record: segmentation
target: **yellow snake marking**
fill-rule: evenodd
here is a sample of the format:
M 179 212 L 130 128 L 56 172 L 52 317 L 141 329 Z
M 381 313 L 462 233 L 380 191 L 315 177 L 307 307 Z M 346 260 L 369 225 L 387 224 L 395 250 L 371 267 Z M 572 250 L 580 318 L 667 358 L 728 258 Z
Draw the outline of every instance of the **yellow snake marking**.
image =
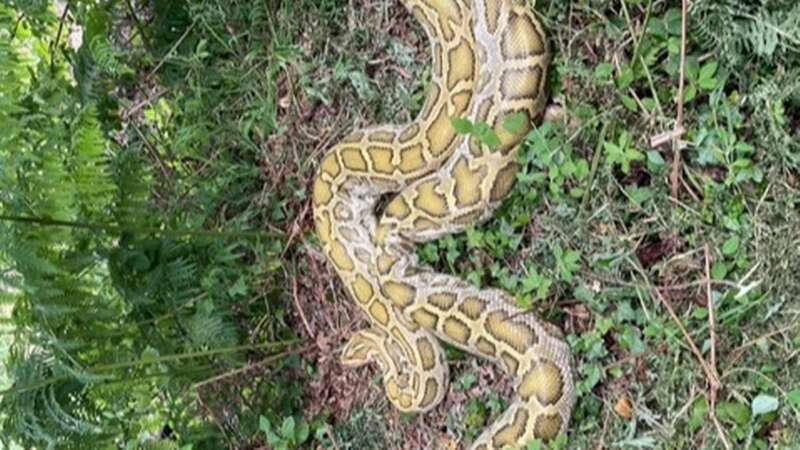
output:
M 544 361 L 536 364 L 528 373 L 524 375 L 519 386 L 519 394 L 524 400 L 534 396 L 542 406 L 547 406 L 556 402 L 561 396 L 562 383 L 560 371 L 557 366 L 548 361 Z
M 499 448 L 516 444 L 525 431 L 525 426 L 528 419 L 528 412 L 521 408 L 518 408 L 515 415 L 512 423 L 500 429 L 493 439 L 495 446 Z
M 508 409 L 472 443 L 472 450 L 498 450 L 507 446 L 520 448 L 532 437 L 547 441 L 566 430 L 576 398 L 570 352 L 559 330 L 517 307 L 510 295 L 498 290 L 478 289 L 459 279 L 432 271 L 417 262 L 415 244 L 464 230 L 490 217 L 513 187 L 520 166 L 516 163 L 519 144 L 543 111 L 549 52 L 543 29 L 524 0 L 401 0 L 420 22 L 430 43 L 433 66 L 427 97 L 418 118 L 408 124 L 381 126 L 354 132 L 333 147 L 321 160 L 312 196 L 318 236 L 324 252 L 353 297 L 371 321 L 371 327 L 354 334 L 343 349 L 342 362 L 353 367 L 376 361 L 382 371 L 384 388 L 389 401 L 403 412 L 425 412 L 440 403 L 447 391 L 448 370 L 440 340 L 501 365 L 512 377 L 516 391 Z M 458 135 L 450 123 L 455 116 L 486 123 L 497 132 L 501 145 L 496 149 L 486 149 L 478 140 Z M 512 114 L 522 114 L 527 120 L 519 132 L 511 133 L 501 125 Z M 388 195 L 390 200 L 379 217 L 375 213 L 379 201 Z
M 542 439 L 547 440 L 556 437 L 562 427 L 563 421 L 560 415 L 553 414 L 549 415 L 541 415 L 536 419 L 534 427 L 534 435 L 538 436 Z

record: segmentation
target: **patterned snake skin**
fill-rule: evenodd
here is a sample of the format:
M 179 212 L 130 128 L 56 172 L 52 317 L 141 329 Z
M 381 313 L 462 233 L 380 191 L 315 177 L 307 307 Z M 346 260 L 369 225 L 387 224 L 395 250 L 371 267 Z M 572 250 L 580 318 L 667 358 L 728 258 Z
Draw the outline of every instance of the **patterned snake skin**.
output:
M 447 389 L 448 369 L 439 340 L 501 365 L 512 377 L 516 391 L 507 410 L 473 442 L 472 449 L 498 449 L 523 446 L 530 439 L 550 440 L 567 428 L 575 398 L 570 352 L 559 330 L 518 307 L 512 295 L 497 289 L 479 289 L 458 278 L 432 271 L 418 262 L 414 245 L 461 231 L 488 218 L 512 188 L 516 178 L 518 145 L 543 112 L 549 53 L 543 29 L 524 0 L 402 0 L 423 27 L 430 41 L 434 68 L 428 98 L 418 118 L 409 124 L 380 126 L 357 131 L 333 147 L 322 160 L 313 190 L 314 215 L 320 244 L 351 296 L 370 318 L 372 326 L 353 335 L 343 351 L 343 363 L 353 367 L 376 361 L 381 366 L 386 395 L 395 406 L 404 412 L 425 412 L 440 403 Z M 457 134 L 450 119 L 460 117 L 489 124 L 497 132 L 502 145 L 490 149 L 471 138 Z M 513 134 L 502 126 L 507 117 L 522 113 L 527 120 L 520 131 Z M 387 195 L 391 198 L 381 215 L 376 214 L 377 204 Z

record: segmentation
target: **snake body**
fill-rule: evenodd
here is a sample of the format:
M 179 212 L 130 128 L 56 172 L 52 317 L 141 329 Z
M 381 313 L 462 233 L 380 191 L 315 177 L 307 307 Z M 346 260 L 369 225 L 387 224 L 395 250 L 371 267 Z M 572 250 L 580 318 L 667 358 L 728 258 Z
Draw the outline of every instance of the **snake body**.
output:
M 402 0 L 423 27 L 431 45 L 433 68 L 429 94 L 417 119 L 407 124 L 379 126 L 356 131 L 334 146 L 323 158 L 313 188 L 314 217 L 321 246 L 353 299 L 367 313 L 372 327 L 353 334 L 343 350 L 342 363 L 352 367 L 376 361 L 382 370 L 385 391 L 391 403 L 404 412 L 427 412 L 441 401 L 447 389 L 448 370 L 440 340 L 501 365 L 512 377 L 516 392 L 505 412 L 475 440 L 471 448 L 480 450 L 522 446 L 533 437 L 548 441 L 567 428 L 575 397 L 570 352 L 559 330 L 518 307 L 510 294 L 497 289 L 479 289 L 456 277 L 435 272 L 418 262 L 414 245 L 457 232 L 489 218 L 513 186 L 518 169 L 517 146 L 542 114 L 545 102 L 545 81 L 549 52 L 542 27 L 523 0 Z M 450 120 L 458 116 L 490 125 L 500 138 L 500 146 L 490 149 L 473 138 L 457 134 Z M 519 130 L 510 131 L 501 125 L 511 116 L 521 114 L 527 119 Z M 382 198 L 391 197 L 382 212 L 376 212 Z

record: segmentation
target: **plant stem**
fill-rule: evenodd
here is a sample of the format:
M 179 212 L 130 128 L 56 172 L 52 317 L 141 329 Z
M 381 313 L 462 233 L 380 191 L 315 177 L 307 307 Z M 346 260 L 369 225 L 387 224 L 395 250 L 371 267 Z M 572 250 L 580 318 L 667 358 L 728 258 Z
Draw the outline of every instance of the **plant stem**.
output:
M 291 340 L 253 345 L 244 345 L 192 352 L 167 355 L 154 358 L 144 359 L 101 365 L 96 366 L 85 371 L 96 375 L 106 372 L 140 366 L 180 361 L 186 359 L 192 359 L 238 352 L 248 350 L 254 350 L 266 348 L 286 346 L 300 342 L 296 340 Z M 0 392 L 0 398 L 9 395 L 14 395 L 42 388 L 58 382 L 66 380 L 70 378 L 66 376 L 59 376 L 45 379 L 39 382 L 18 387 L 13 387 Z
M 0 221 L 24 223 L 28 223 L 39 226 L 51 226 L 84 229 L 99 231 L 118 234 L 124 233 L 153 234 L 158 234 L 172 236 L 220 237 L 225 238 L 279 238 L 283 237 L 283 233 L 262 231 L 252 231 L 230 232 L 207 230 L 172 230 L 154 227 L 130 227 L 71 221 L 65 221 L 41 217 L 17 216 L 0 215 Z

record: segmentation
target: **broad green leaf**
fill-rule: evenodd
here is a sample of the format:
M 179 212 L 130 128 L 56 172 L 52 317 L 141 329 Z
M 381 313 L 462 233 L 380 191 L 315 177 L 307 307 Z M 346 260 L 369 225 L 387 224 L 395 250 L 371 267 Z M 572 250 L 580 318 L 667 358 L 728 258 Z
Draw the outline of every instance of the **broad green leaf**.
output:
M 631 97 L 626 95 L 622 95 L 621 100 L 624 106 L 629 110 L 633 112 L 634 112 L 638 110 L 638 106 L 635 100 Z
M 607 63 L 602 63 L 597 65 L 594 73 L 596 78 L 605 79 L 609 78 L 613 74 L 614 68 L 613 64 Z
M 716 280 L 721 280 L 725 278 L 728 273 L 729 268 L 725 263 L 721 262 L 717 262 L 713 264 L 711 271 L 712 278 Z
M 454 129 L 460 134 L 468 134 L 472 132 L 474 127 L 472 123 L 468 119 L 460 118 L 451 118 L 451 123 Z
M 751 412 L 746 406 L 736 402 L 724 401 L 717 404 L 717 414 L 720 419 L 723 420 L 736 423 L 740 425 L 745 425 L 750 420 Z
M 722 249 L 722 253 L 726 256 L 730 256 L 734 255 L 737 251 L 739 247 L 739 242 L 738 238 L 734 236 L 728 239 L 723 245 Z
M 698 79 L 702 81 L 702 80 L 706 79 L 704 80 L 712 79 L 717 71 L 719 64 L 716 60 L 705 64 L 700 70 Z
M 294 417 L 290 416 L 285 419 L 281 428 L 281 434 L 286 438 L 292 437 L 294 435 L 295 427 L 295 421 Z
M 620 90 L 624 90 L 630 86 L 634 80 L 634 73 L 631 67 L 626 67 L 622 72 L 617 81 L 617 86 Z
M 302 421 L 297 430 L 296 435 L 297 439 L 297 443 L 304 443 L 308 439 L 310 432 L 310 428 L 308 422 Z
M 268 433 L 271 429 L 271 425 L 270 420 L 263 416 L 261 416 L 259 420 L 259 429 L 265 433 Z
M 478 136 L 479 140 L 488 146 L 492 148 L 500 146 L 502 142 L 500 140 L 497 134 L 491 128 L 487 128 L 481 132 Z
M 696 430 L 700 428 L 705 422 L 709 409 L 708 401 L 705 397 L 701 397 L 693 403 L 692 409 L 689 420 L 689 425 L 692 430 Z

